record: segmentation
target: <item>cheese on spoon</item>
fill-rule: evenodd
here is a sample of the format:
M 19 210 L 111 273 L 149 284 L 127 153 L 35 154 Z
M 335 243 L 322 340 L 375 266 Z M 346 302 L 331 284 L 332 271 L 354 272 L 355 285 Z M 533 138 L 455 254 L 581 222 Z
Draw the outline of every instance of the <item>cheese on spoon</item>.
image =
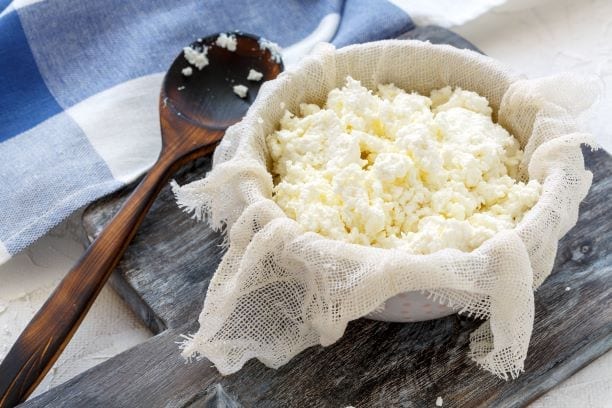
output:
M 401 248 L 412 253 L 426 254 L 448 247 L 470 252 L 501 230 L 513 228 L 537 201 L 541 193 L 541 184 L 534 179 L 526 183 L 515 179 L 523 153 L 516 139 L 491 119 L 492 110 L 486 98 L 470 91 L 448 87 L 432 91 L 429 96 L 406 92 L 392 84 L 380 85 L 375 93 L 362 86 L 360 82 L 348 77 L 344 88 L 331 90 L 324 106 L 301 104 L 298 112 L 285 111 L 279 129 L 265 138 L 273 161 L 272 170 L 275 180 L 273 199 L 289 217 L 294 219 L 307 231 L 315 232 L 332 239 L 384 248 Z

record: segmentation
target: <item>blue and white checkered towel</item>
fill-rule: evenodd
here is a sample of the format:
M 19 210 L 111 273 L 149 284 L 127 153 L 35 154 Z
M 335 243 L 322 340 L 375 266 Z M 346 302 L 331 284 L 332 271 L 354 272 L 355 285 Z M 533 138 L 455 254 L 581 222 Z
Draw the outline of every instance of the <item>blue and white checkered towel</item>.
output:
M 80 207 L 133 181 L 154 163 L 161 145 L 157 101 L 164 72 L 184 45 L 212 33 L 237 29 L 257 34 L 282 45 L 287 64 L 297 60 L 320 41 L 330 41 L 337 46 L 392 37 L 412 28 L 412 22 L 405 12 L 387 1 L 353 0 L 302 1 L 250 0 L 227 1 L 215 0 L 87 0 L 0 0 L 0 264 L 22 250 Z

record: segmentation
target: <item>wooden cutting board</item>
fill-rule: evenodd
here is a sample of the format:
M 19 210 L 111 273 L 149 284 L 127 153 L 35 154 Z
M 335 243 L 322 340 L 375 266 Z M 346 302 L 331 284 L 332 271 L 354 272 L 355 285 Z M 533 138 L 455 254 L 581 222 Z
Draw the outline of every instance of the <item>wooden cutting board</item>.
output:
M 204 224 L 196 222 L 177 209 L 169 188 L 163 190 L 112 278 L 111 284 L 156 335 L 148 341 L 115 357 L 26 403 L 24 407 L 81 406 L 94 407 L 347 407 L 433 407 L 438 396 L 443 398 L 445 407 L 524 406 L 612 347 L 612 224 L 610 220 L 612 189 L 612 158 L 604 152 L 584 149 L 587 166 L 594 174 L 593 188 L 582 204 L 579 222 L 561 242 L 552 275 L 536 293 L 536 312 L 534 329 L 524 373 L 515 381 L 503 381 L 480 369 L 467 356 L 469 334 L 482 322 L 455 315 L 433 321 L 407 324 L 387 323 L 361 319 L 350 323 L 342 339 L 330 347 L 311 347 L 276 371 L 252 360 L 238 373 L 222 378 L 207 360 L 185 365 L 174 341 L 180 341 L 180 334 L 194 332 L 209 281 L 222 255 L 221 238 Z M 84 226 L 90 238 L 95 237 L 125 199 L 126 190 L 93 204 L 84 214 Z M 436 27 L 412 29 L 405 37 L 475 49 L 472 45 L 449 31 Z M 181 183 L 201 178 L 210 167 L 210 158 L 204 158 L 182 170 L 176 179 Z

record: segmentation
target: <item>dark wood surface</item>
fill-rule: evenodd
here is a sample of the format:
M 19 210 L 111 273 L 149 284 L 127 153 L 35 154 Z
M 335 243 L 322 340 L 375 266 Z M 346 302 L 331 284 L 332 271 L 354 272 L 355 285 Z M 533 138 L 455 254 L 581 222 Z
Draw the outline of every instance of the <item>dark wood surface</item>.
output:
M 524 406 L 612 347 L 612 295 L 609 286 L 612 276 L 612 231 L 609 214 L 612 207 L 612 158 L 603 151 L 592 152 L 585 149 L 586 164 L 595 174 L 593 187 L 582 205 L 578 225 L 561 241 L 554 269 L 554 273 L 536 293 L 536 319 L 525 371 L 516 381 L 503 381 L 480 369 L 467 358 L 468 335 L 481 322 L 457 316 L 427 322 L 404 324 L 384 323 L 362 319 L 351 323 L 342 339 L 330 347 L 314 347 L 305 351 L 279 370 L 272 370 L 255 361 L 249 362 L 244 369 L 231 376 L 221 377 L 207 360 L 186 365 L 180 356 L 175 341 L 180 341 L 180 333 L 194 332 L 208 282 L 221 255 L 220 237 L 178 210 L 167 188 L 162 191 L 113 277 L 112 284 L 154 331 L 162 333 L 24 404 L 28 407 L 66 406 L 119 407 L 253 406 L 272 407 L 366 407 L 377 406 L 432 407 L 438 395 L 444 399 L 444 407 L 505 406 Z M 85 214 L 85 224 L 89 234 L 95 236 L 125 196 L 120 193 L 93 206 Z M 210 163 L 207 158 L 185 169 L 176 179 L 181 182 L 202 177 Z M 428 29 L 443 39 L 440 28 L 414 30 L 411 35 L 426 39 Z

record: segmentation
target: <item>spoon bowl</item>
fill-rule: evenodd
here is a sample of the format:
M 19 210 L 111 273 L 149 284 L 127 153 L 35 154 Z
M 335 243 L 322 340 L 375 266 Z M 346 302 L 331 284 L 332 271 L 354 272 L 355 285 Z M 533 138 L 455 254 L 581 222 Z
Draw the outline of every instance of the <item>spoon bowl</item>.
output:
M 176 58 L 165 77 L 162 87 L 161 99 L 169 108 L 195 125 L 212 130 L 224 130 L 242 118 L 255 98 L 263 82 L 275 78 L 284 68 L 278 56 L 265 46 L 265 40 L 250 34 L 236 32 L 225 34 L 236 39 L 236 50 L 231 51 L 216 44 L 218 34 L 194 41 L 189 47 L 198 51 L 205 49 L 209 64 L 200 69 L 188 63 L 183 53 Z M 234 85 L 243 85 L 248 87 L 248 92 L 245 98 L 240 97 L 232 91 Z M 257 81 L 246 80 L 251 68 L 263 74 L 262 80 Z M 189 67 L 193 73 L 187 75 L 183 74 L 182 70 Z

